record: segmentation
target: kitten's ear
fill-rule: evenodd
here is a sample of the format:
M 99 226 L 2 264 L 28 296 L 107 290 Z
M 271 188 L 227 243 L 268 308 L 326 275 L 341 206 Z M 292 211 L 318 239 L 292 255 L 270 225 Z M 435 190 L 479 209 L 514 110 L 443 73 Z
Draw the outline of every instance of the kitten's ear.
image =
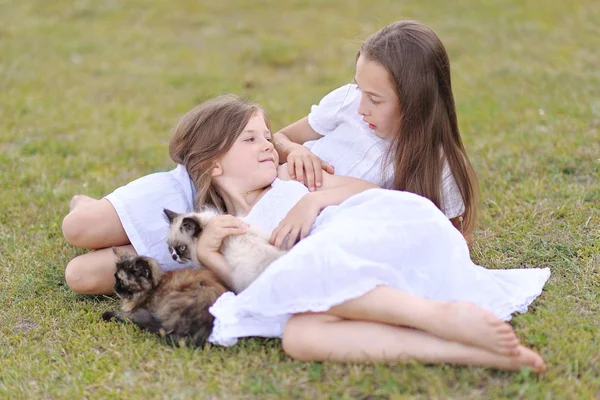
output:
M 128 257 L 130 254 L 118 247 L 112 247 L 112 250 L 115 255 L 120 259 Z
M 135 271 L 142 276 L 149 279 L 151 277 L 151 273 L 150 266 L 146 260 L 140 258 L 140 259 L 135 260 Z
M 190 217 L 187 217 L 183 219 L 181 227 L 182 231 L 195 238 L 198 237 L 202 229 L 198 221 L 194 218 Z
M 164 210 L 163 208 L 164 215 L 168 223 L 171 224 L 176 217 L 180 215 L 179 214 L 175 212 L 165 208 Z

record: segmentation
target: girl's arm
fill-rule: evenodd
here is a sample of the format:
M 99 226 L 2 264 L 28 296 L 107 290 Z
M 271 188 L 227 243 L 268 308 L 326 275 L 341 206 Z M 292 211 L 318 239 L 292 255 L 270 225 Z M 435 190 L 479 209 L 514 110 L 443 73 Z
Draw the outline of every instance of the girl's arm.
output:
M 287 166 L 290 177 L 304 184 L 312 191 L 321 186 L 322 182 L 322 169 L 332 174 L 334 170 L 333 166 L 319 158 L 303 145 L 306 141 L 315 140 L 323 137 L 311 128 L 308 122 L 308 117 L 306 117 L 273 134 L 273 143 L 275 148 L 279 155 L 280 162 L 289 164 Z
M 202 258 L 198 257 L 200 262 L 207 268 L 217 276 L 229 289 L 233 288 L 232 282 L 231 269 L 227 263 L 224 257 L 221 253 L 215 252 L 210 253 L 202 256 Z
M 306 195 L 313 198 L 314 203 L 318 205 L 321 211 L 328 206 L 341 204 L 342 202 L 356 194 L 360 193 L 369 189 L 378 188 L 378 186 L 370 182 L 364 180 L 345 176 L 333 175 L 326 172 L 323 175 L 323 185 L 315 191 Z
M 376 188 L 377 186 L 363 180 L 347 177 L 323 173 L 323 186 L 315 194 L 316 196 L 320 192 L 324 192 L 325 198 L 316 200 L 318 203 L 324 205 L 320 210 L 330 205 L 337 205 L 353 195 L 370 188 Z M 463 216 L 458 216 L 450 219 L 455 228 L 461 232 L 467 243 L 470 246 L 473 240 L 473 231 L 464 231 L 462 221 Z
M 221 215 L 211 218 L 199 237 L 196 252 L 199 261 L 207 268 L 217 275 L 217 277 L 231 289 L 233 288 L 232 283 L 231 269 L 223 256 L 219 251 L 224 238 L 230 235 L 237 235 L 245 233 L 248 226 L 249 225 L 230 215 Z
M 326 171 L 323 175 L 323 181 L 321 186 L 315 192 L 305 195 L 313 199 L 314 203 L 320 206 L 320 211 L 330 205 L 337 205 L 352 196 L 366 190 L 379 187 L 373 183 L 360 179 L 344 176 L 328 174 Z M 278 171 L 278 178 L 284 180 L 290 180 L 289 172 L 285 166 L 281 166 Z
M 377 186 L 368 182 L 358 179 L 342 176 L 323 173 L 323 185 L 316 193 L 310 193 L 310 195 L 314 195 L 316 204 L 322 205 L 319 211 L 330 205 L 337 205 L 353 195 L 361 192 L 370 188 L 376 188 Z M 467 243 L 470 246 L 473 240 L 473 231 L 464 231 L 462 221 L 463 215 L 450 219 L 455 228 L 461 232 Z M 319 198 L 319 193 L 324 196 Z M 285 178 L 280 177 L 280 179 L 285 180 Z
M 322 136 L 312 129 L 308 122 L 308 117 L 304 117 L 279 131 L 273 134 L 273 140 L 274 146 L 280 157 L 281 163 L 285 163 L 290 152 L 297 146 L 302 145 L 306 142 L 312 140 L 316 140 L 322 137 Z

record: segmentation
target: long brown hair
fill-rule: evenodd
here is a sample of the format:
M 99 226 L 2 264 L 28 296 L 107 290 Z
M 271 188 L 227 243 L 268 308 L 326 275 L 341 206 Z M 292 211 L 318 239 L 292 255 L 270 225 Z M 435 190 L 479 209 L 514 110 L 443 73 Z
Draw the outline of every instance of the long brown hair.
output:
M 252 116 L 258 113 L 262 113 L 268 126 L 269 122 L 262 108 L 256 104 L 234 95 L 221 95 L 199 105 L 184 115 L 175 128 L 169 144 L 169 153 L 172 160 L 185 166 L 190 177 L 196 186 L 197 192 L 194 202 L 196 209 L 205 204 L 214 206 L 222 212 L 226 212 L 226 208 L 223 200 L 212 183 L 211 173 L 216 161 L 224 155 L 232 146 Z
M 443 162 L 440 150 L 447 161 L 451 172 L 460 192 L 465 207 L 462 226 L 464 232 L 471 232 L 475 224 L 478 192 L 477 179 L 463 145 L 458 127 L 455 105 L 452 90 L 449 58 L 443 44 L 433 31 L 416 21 L 398 21 L 385 27 L 368 38 L 360 48 L 357 55 L 381 64 L 392 76 L 400 103 L 401 115 L 395 134 L 391 138 L 386 160 L 394 165 L 393 189 L 412 192 L 428 198 L 440 209 L 444 207 L 441 190 Z

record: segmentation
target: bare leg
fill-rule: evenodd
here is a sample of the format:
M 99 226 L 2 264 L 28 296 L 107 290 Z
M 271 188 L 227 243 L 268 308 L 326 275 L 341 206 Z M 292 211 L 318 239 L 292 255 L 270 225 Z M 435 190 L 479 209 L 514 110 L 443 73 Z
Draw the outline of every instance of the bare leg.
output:
M 425 331 L 450 341 L 477 347 L 503 355 L 516 355 L 519 342 L 511 326 L 498 318 L 491 313 L 473 304 L 464 302 L 442 302 L 425 299 L 384 286 L 380 286 L 360 297 L 331 308 L 327 313 L 344 319 L 376 322 L 409 327 Z
M 112 294 L 114 290 L 114 275 L 116 268 L 115 264 L 116 258 L 111 248 L 106 248 L 93 251 L 79 256 L 70 261 L 67 265 L 65 272 L 65 278 L 68 285 L 74 292 L 81 294 L 95 295 L 102 294 Z M 131 245 L 119 247 L 122 249 L 133 254 L 137 254 Z
M 65 216 L 62 226 L 63 234 L 68 243 L 77 247 L 93 249 L 101 249 L 116 246 L 126 245 L 130 243 L 121 223 L 118 214 L 110 202 L 105 199 L 96 200 L 86 196 L 74 196 L 70 203 L 71 211 Z
M 518 352 L 515 356 L 502 355 L 477 347 L 446 340 L 422 331 L 372 322 L 346 320 L 326 314 L 300 314 L 292 317 L 285 327 L 282 344 L 285 352 L 293 358 L 304 361 L 370 362 L 403 361 L 413 360 L 422 362 L 439 364 L 443 363 L 490 367 L 503 370 L 518 370 L 524 367 L 530 368 L 537 373 L 542 372 L 546 369 L 543 359 L 536 353 L 522 346 L 517 346 Z

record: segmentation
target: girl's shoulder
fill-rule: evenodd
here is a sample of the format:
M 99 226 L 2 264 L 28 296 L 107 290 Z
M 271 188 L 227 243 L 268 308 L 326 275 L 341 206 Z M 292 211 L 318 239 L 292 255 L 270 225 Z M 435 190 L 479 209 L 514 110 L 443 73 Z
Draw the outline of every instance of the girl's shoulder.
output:
M 308 116 L 308 122 L 312 129 L 323 137 L 332 131 L 344 120 L 352 119 L 358 116 L 357 111 L 359 104 L 361 95 L 356 84 L 348 84 L 335 89 L 323 97 L 317 105 L 313 105 Z
M 339 87 L 333 90 L 323 97 L 319 103 L 319 106 L 331 106 L 333 105 L 342 108 L 345 106 L 352 104 L 355 100 L 360 99 L 360 92 L 357 85 L 351 83 Z

